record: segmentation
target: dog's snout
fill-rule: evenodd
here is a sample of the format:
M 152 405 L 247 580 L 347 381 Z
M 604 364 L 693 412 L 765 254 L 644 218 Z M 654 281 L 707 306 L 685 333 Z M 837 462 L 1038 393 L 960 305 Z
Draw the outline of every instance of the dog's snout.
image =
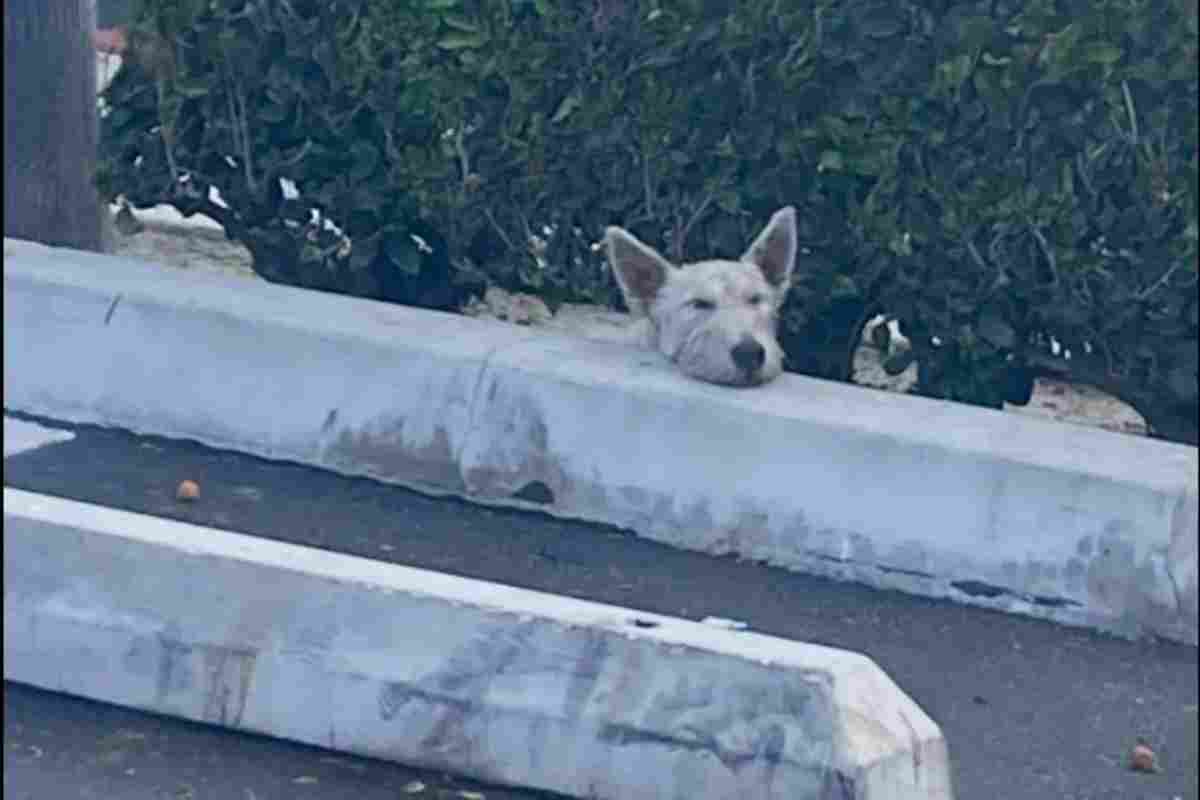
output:
M 764 347 L 758 342 L 752 338 L 747 337 L 742 339 L 731 351 L 731 356 L 734 363 L 744 374 L 751 375 L 757 372 L 764 365 L 766 354 Z

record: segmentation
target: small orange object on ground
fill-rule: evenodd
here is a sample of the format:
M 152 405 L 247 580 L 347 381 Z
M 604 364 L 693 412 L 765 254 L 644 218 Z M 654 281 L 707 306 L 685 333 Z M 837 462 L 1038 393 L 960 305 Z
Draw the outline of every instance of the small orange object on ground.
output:
M 177 499 L 184 501 L 195 501 L 199 496 L 200 490 L 198 484 L 191 480 L 184 480 L 179 485 L 177 489 Z
M 1144 743 L 1140 743 L 1133 748 L 1130 763 L 1131 770 L 1142 772 L 1153 772 L 1157 771 L 1156 759 L 1154 751 Z

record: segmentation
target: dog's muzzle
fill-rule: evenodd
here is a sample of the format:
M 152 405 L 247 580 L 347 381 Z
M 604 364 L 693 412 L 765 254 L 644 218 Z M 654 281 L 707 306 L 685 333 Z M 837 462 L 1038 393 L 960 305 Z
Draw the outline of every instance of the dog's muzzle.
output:
M 764 347 L 757 341 L 749 337 L 745 337 L 734 346 L 730 353 L 734 365 L 748 378 L 756 376 L 766 360 L 766 352 Z

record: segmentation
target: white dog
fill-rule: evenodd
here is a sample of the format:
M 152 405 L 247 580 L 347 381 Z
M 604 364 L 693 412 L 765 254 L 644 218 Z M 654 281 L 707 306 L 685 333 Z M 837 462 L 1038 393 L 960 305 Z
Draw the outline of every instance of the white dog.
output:
M 738 386 L 760 385 L 776 378 L 782 371 L 783 354 L 776 338 L 777 314 L 789 287 L 797 250 L 796 212 L 791 206 L 778 210 L 739 261 L 707 260 L 677 267 L 622 228 L 609 227 L 604 234 L 608 257 L 631 313 L 649 321 L 650 344 L 675 363 L 683 373 L 706 382 Z

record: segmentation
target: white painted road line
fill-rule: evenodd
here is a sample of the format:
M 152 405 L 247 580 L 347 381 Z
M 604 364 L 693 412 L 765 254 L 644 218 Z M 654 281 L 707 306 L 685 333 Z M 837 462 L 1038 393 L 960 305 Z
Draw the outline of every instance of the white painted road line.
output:
M 870 659 L 858 654 L 312 549 L 5 488 L 4 501 L 4 678 L 94 699 L 515 785 L 612 800 L 717 798 L 798 800 L 830 797 L 831 786 L 850 797 L 936 800 L 952 796 L 946 745 L 937 726 Z

